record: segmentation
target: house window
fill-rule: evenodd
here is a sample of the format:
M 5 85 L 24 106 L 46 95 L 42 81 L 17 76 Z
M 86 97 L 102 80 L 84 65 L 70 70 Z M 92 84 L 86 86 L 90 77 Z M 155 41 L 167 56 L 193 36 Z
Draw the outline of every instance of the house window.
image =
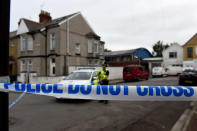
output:
M 13 48 L 14 44 L 14 41 L 11 41 L 11 45 Z
M 78 43 L 76 43 L 76 54 L 80 54 L 80 44 Z
M 94 64 L 97 65 L 99 65 L 99 60 L 95 60 Z
M 97 40 L 96 42 L 95 40 L 94 47 L 94 52 L 97 53 L 98 53 L 98 48 L 99 50 L 98 45 Z
M 192 47 L 188 47 L 187 50 L 187 57 L 189 58 L 193 58 L 193 48 Z
M 31 36 L 29 36 L 28 39 L 28 43 L 27 50 L 33 50 L 33 40 Z
M 25 60 L 22 60 L 21 63 L 21 72 L 26 71 L 26 67 Z
M 120 62 L 120 57 L 116 57 L 115 60 L 115 62 Z
M 124 56 L 123 59 L 124 62 L 127 62 L 128 61 L 128 57 L 126 56 Z
M 177 58 L 177 52 L 169 52 L 169 58 Z
M 90 58 L 88 61 L 88 65 L 92 65 L 93 63 L 93 62 Z
M 195 49 L 196 57 L 197 55 L 197 47 L 196 45 Z
M 55 76 L 56 74 L 56 67 L 55 58 L 52 58 L 50 62 L 50 74 L 51 76 Z
M 92 53 L 92 40 L 90 38 L 88 41 L 88 53 Z
M 100 55 L 103 55 L 104 51 L 103 47 L 104 46 L 100 45 Z
M 30 59 L 28 62 L 28 72 L 32 72 L 32 61 Z
M 55 33 L 51 33 L 53 34 L 50 34 L 50 48 L 51 50 L 55 50 Z
M 25 51 L 26 47 L 26 38 L 23 36 L 22 35 L 20 39 L 21 43 L 20 41 L 21 45 L 21 51 Z

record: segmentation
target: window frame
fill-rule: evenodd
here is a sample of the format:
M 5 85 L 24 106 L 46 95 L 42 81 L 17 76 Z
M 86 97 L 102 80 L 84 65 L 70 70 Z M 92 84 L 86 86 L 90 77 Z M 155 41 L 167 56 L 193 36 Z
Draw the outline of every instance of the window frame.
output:
M 33 39 L 30 35 L 27 40 L 27 50 L 32 51 L 33 49 Z
M 25 51 L 26 49 L 26 43 L 27 41 L 25 36 L 21 36 L 20 39 L 20 44 L 21 48 L 20 46 L 20 51 Z
M 92 39 L 88 39 L 88 53 L 93 53 L 93 44 Z
M 98 41 L 94 41 L 94 53 L 98 53 L 99 51 L 99 46 Z
M 193 47 L 187 47 L 187 58 L 193 58 Z M 188 50 L 191 49 L 190 51 Z
M 25 60 L 21 60 L 21 65 L 20 69 L 21 67 L 21 72 L 27 71 L 26 70 L 26 64 Z
M 169 59 L 176 59 L 177 57 L 177 52 L 169 52 Z
M 75 46 L 75 53 L 79 55 L 80 55 L 81 50 L 80 45 L 80 43 L 76 43 Z
M 10 43 L 11 47 L 14 47 L 14 41 L 12 39 Z
M 33 71 L 33 64 L 32 64 L 32 60 L 30 60 L 28 61 L 28 72 L 32 72 Z M 30 68 L 31 65 L 31 68 Z M 32 69 L 30 70 L 30 69 Z
M 88 65 L 93 65 L 93 60 L 92 59 L 88 59 Z M 91 61 L 91 62 L 90 63 L 90 61 Z
M 51 33 L 50 36 L 50 50 L 55 50 L 56 46 L 56 37 L 55 33 Z

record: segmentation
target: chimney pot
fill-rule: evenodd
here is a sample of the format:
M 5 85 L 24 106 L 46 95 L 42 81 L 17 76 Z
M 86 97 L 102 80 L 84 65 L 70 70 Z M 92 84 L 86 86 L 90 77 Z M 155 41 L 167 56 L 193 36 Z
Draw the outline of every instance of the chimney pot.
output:
M 52 17 L 51 17 L 49 12 L 41 10 L 41 13 L 39 15 L 39 23 L 42 23 L 40 24 L 48 22 L 52 20 Z

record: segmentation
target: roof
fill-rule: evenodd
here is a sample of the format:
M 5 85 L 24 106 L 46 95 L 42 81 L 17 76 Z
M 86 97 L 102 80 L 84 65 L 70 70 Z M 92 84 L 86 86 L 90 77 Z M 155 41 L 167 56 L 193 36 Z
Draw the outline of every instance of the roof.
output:
M 99 36 L 93 32 L 90 32 L 85 35 L 89 38 L 94 38 L 98 40 L 100 40 L 100 36 Z
M 109 52 L 105 52 L 105 55 L 110 56 L 120 55 L 125 54 L 129 54 L 133 53 L 137 50 L 142 49 L 146 49 L 144 48 L 138 48 L 136 49 L 127 50 L 115 51 Z
M 9 38 L 13 38 L 13 37 L 17 36 L 17 31 L 16 30 L 9 33 Z
M 62 21 L 71 17 L 76 14 L 78 13 L 74 13 L 72 14 L 58 18 L 52 20 L 48 22 L 42 24 L 28 19 L 24 18 L 21 19 L 24 20 L 24 21 L 27 26 L 29 30 L 29 32 L 36 31 L 37 31 L 45 27 L 52 27 L 57 25 Z
M 168 45 L 170 46 L 163 50 L 163 52 L 169 51 L 168 50 L 174 46 L 179 46 L 177 47 L 184 48 L 182 46 L 177 43 L 172 43 L 174 44 Z
M 164 59 L 161 57 L 154 57 L 152 58 L 145 58 L 142 60 L 147 61 L 162 61 Z
M 187 43 L 191 41 L 193 38 L 197 36 L 197 33 L 193 35 L 183 46 L 183 48 L 186 44 L 187 46 Z
M 40 26 L 41 28 L 42 24 L 40 24 L 34 21 L 24 18 L 23 19 L 24 21 L 27 26 L 27 28 L 28 28 L 30 32 L 35 30 L 40 29 Z

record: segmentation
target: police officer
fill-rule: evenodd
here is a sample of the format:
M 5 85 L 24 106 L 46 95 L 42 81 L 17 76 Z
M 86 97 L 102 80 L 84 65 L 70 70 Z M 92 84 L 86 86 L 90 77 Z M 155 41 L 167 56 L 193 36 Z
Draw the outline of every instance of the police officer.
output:
M 106 67 L 106 64 L 104 64 L 103 63 L 102 68 L 99 72 L 99 76 L 100 84 L 103 85 L 109 85 L 109 80 L 108 79 L 109 75 L 109 71 Z M 108 100 L 103 100 L 105 101 L 98 101 L 101 102 L 105 102 L 103 103 L 108 104 Z

